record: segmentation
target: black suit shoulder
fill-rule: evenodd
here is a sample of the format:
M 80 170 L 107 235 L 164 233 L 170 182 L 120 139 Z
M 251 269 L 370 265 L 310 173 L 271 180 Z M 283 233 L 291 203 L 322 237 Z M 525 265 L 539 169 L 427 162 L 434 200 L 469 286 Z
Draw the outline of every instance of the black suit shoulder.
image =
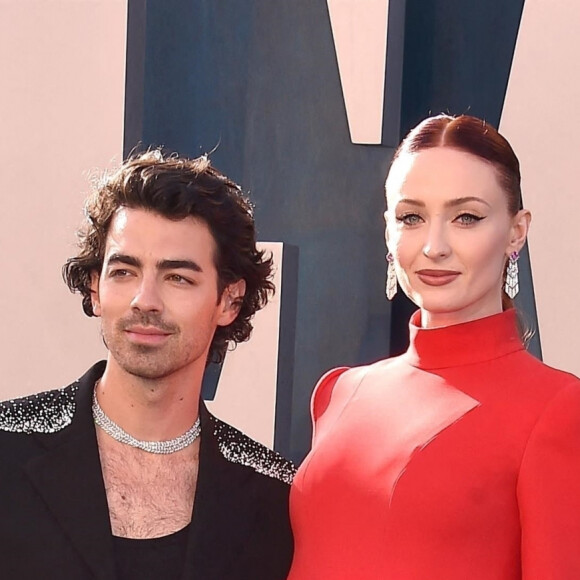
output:
M 19 433 L 29 434 L 34 433 L 40 433 L 45 434 L 58 432 L 68 426 L 72 421 L 76 407 L 75 396 L 78 389 L 78 381 L 65 387 L 0 402 L 0 432 Z
M 211 427 L 220 452 L 225 459 L 232 463 L 244 466 L 257 473 L 290 485 L 296 472 L 295 465 L 281 455 L 249 437 L 234 427 L 212 415 L 208 412 L 208 423 Z
M 6 462 L 22 464 L 39 453 L 43 453 L 50 439 L 68 430 L 75 416 L 77 408 L 76 397 L 78 386 L 76 382 L 65 387 L 0 402 L 0 461 L 7 467 Z

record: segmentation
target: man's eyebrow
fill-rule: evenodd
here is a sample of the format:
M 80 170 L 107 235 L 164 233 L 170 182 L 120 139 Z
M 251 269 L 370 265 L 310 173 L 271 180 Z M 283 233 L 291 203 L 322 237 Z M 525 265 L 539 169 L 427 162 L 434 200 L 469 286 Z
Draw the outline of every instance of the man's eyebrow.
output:
M 129 255 L 114 253 L 106 259 L 107 265 L 116 264 L 123 264 L 132 266 L 136 267 L 140 267 L 141 263 L 139 259 Z
M 181 259 L 172 260 L 166 259 L 158 261 L 157 266 L 158 270 L 187 269 L 196 272 L 203 272 L 202 267 L 193 260 Z M 142 267 L 142 262 L 137 258 L 133 256 L 117 253 L 115 253 L 108 257 L 106 261 L 107 265 L 118 264 L 123 264 L 139 268 Z
M 491 207 L 489 203 L 485 200 L 479 197 L 473 196 L 466 196 L 450 200 L 444 204 L 447 207 L 454 207 L 460 205 L 464 203 L 475 201 L 476 202 L 482 203 L 490 207 Z
M 202 267 L 194 261 L 185 259 L 173 260 L 162 260 L 157 263 L 157 268 L 161 270 L 186 269 L 191 270 L 195 272 L 203 272 Z

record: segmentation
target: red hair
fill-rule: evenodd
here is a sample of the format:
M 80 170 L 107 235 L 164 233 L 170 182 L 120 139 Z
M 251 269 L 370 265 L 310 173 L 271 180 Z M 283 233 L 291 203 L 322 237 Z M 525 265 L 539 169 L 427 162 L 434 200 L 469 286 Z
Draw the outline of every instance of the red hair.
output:
M 424 120 L 413 129 L 409 133 L 401 143 L 394 154 L 392 164 L 400 157 L 406 154 L 414 154 L 426 149 L 436 147 L 450 147 L 473 155 L 493 165 L 497 172 L 500 184 L 506 195 L 508 203 L 508 210 L 513 217 L 521 207 L 521 181 L 519 161 L 508 141 L 492 126 L 485 121 L 475 117 L 463 115 L 457 117 L 441 114 Z

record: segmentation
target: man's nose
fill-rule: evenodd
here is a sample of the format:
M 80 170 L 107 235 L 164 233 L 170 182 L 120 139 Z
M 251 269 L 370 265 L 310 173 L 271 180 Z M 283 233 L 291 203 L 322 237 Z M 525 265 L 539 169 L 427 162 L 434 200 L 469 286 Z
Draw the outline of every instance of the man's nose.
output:
M 131 307 L 145 312 L 150 311 L 156 311 L 161 312 L 163 309 L 163 304 L 157 280 L 153 277 L 143 276 L 141 279 L 134 297 L 131 303 Z

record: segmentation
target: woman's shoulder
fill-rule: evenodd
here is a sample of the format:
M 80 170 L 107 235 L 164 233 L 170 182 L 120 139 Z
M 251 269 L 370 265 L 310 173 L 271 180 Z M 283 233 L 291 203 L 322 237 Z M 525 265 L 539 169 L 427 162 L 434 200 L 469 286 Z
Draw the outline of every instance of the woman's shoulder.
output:
M 519 369 L 515 369 L 519 375 L 519 380 L 529 385 L 529 387 L 550 392 L 555 394 L 558 390 L 570 388 L 575 389 L 580 389 L 580 378 L 569 372 L 553 367 L 548 363 L 540 360 L 526 351 L 522 351 L 520 357 L 516 360 L 520 361 Z
M 515 417 L 529 425 L 533 431 L 535 424 L 548 420 L 548 424 L 561 413 L 565 415 L 571 413 L 577 416 L 575 420 L 580 424 L 580 379 L 573 374 L 553 367 L 525 351 L 521 351 L 511 356 L 505 357 L 501 367 L 495 370 L 493 374 L 497 388 L 490 390 L 492 396 L 503 402 L 506 408 L 512 409 Z
M 325 411 L 328 407 L 333 397 L 336 384 L 339 378 L 346 373 L 352 370 L 350 367 L 336 367 L 326 372 L 319 380 L 314 389 L 311 401 L 311 412 L 313 420 L 316 421 Z
M 346 366 L 336 367 L 326 372 L 320 379 L 314 388 L 311 404 L 312 419 L 315 421 L 323 414 L 331 403 L 340 405 L 345 404 L 348 399 L 356 389 L 366 375 L 370 373 L 386 371 L 396 365 L 397 361 L 400 357 L 392 357 L 394 358 L 383 359 L 371 364 L 351 367 Z

